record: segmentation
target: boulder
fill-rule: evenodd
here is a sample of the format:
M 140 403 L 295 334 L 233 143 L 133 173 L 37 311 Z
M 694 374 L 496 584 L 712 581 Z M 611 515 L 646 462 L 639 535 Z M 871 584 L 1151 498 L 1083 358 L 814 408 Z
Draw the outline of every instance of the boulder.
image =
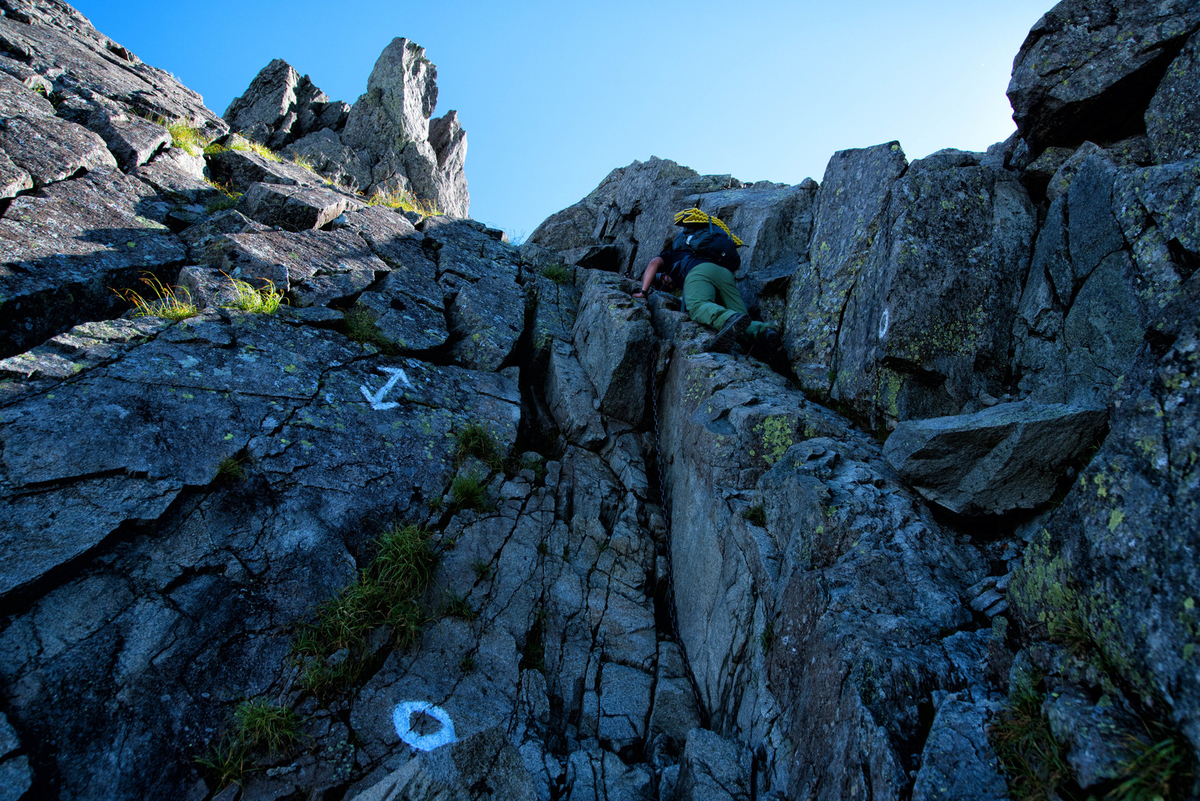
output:
M 20 117 L 0 119 L 0 148 L 12 163 L 29 175 L 35 188 L 65 180 L 78 174 L 117 166 L 117 162 L 101 137 L 74 123 L 52 116 Z
M 20 740 L 4 714 L 0 712 L 0 786 L 0 797 L 8 801 L 17 801 L 31 788 L 33 775 L 28 756 L 16 753 L 20 750 Z
M 477 369 L 496 370 L 508 362 L 523 330 L 525 305 L 523 295 L 513 283 L 496 277 L 487 276 L 461 287 L 449 305 L 447 319 L 450 331 L 454 338 L 451 353 L 457 363 Z
M 1040 19 L 1030 32 L 1014 60 L 1012 76 L 1007 92 L 1021 137 L 1028 141 L 1035 154 L 1050 146 L 1074 147 L 1086 140 L 1112 142 L 1143 131 L 1143 117 L 1166 70 L 1179 53 L 1188 37 L 1200 27 L 1200 9 L 1185 0 L 1169 0 L 1163 3 L 1145 3 L 1132 0 L 1063 0 Z
M 664 240 L 675 235 L 673 219 L 676 212 L 696 204 L 699 195 L 742 186 L 741 182 L 729 176 L 703 176 L 672 161 L 651 157 L 646 163 L 636 161 L 609 174 L 595 190 L 577 204 L 547 219 L 529 236 L 528 241 L 557 252 L 570 264 L 584 264 L 584 258 L 598 259 L 586 265 L 639 278 L 649 260 L 663 250 Z
M 115 316 L 126 304 L 110 289 L 145 288 L 138 277 L 147 272 L 162 273 L 183 263 L 186 253 L 183 245 L 163 224 L 170 207 L 150 186 L 114 170 L 90 172 L 84 177 L 48 186 L 43 191 L 15 198 L 0 220 L 0 240 L 4 249 L 0 259 L 0 357 L 22 352 L 81 321 Z
M 570 347 L 566 343 L 556 340 L 549 346 L 548 364 L 544 391 L 548 405 L 556 423 L 568 440 L 586 448 L 592 448 L 603 442 L 606 436 L 603 426 L 597 415 L 599 402 L 587 376 Z
M 473 801 L 477 799 L 494 799 L 498 801 L 523 801 L 535 797 L 533 780 L 522 763 L 520 754 L 504 735 L 503 730 L 497 728 L 484 731 L 440 749 L 420 754 L 374 786 L 353 796 L 353 801 L 390 801 L 403 798 L 443 799 L 447 801 Z
M 665 735 L 669 742 L 669 748 L 676 753 L 683 744 L 689 741 L 689 732 L 700 727 L 700 714 L 690 682 L 682 650 L 677 643 L 664 641 L 660 643 L 657 664 L 658 671 L 654 685 L 654 697 L 649 725 L 651 736 Z
M 653 778 L 644 768 L 626 765 L 616 756 L 609 752 L 594 749 L 587 751 L 576 751 L 570 755 L 566 783 L 569 798 L 575 801 L 647 801 L 653 798 Z
M 1136 717 L 1109 698 L 1096 704 L 1080 686 L 1052 678 L 1048 683 L 1052 689 L 1043 703 L 1042 711 L 1056 740 L 1063 745 L 1066 759 L 1070 763 L 1079 786 L 1085 789 L 1122 778 L 1127 766 L 1131 742 L 1138 742 L 1143 749 L 1146 745 Z
M 242 96 L 235 98 L 223 116 L 233 130 L 273 150 L 278 150 L 309 134 L 327 130 L 336 135 L 344 126 L 350 107 L 344 103 L 329 101 L 327 96 L 315 86 L 307 75 L 302 77 L 282 59 L 275 59 L 260 71 Z
M 989 698 L 975 703 L 968 692 L 943 694 L 937 704 L 937 711 L 922 754 L 921 767 L 915 778 L 912 796 L 915 801 L 934 801 L 938 799 L 972 798 L 981 801 L 1006 801 L 1012 796 L 987 733 L 989 726 L 1003 707 L 999 701 Z
M 1042 631 L 1073 624 L 1084 642 L 1106 654 L 1102 672 L 1132 687 L 1145 704 L 1170 697 L 1165 714 L 1171 728 L 1183 733 L 1195 752 L 1200 746 L 1200 680 L 1195 655 L 1200 623 L 1196 599 L 1200 597 L 1200 572 L 1194 559 L 1180 557 L 1200 549 L 1200 509 L 1190 491 L 1181 495 L 1166 487 L 1192 487 L 1198 479 L 1195 461 L 1199 378 L 1196 373 L 1200 334 L 1193 305 L 1173 344 L 1157 359 L 1148 357 L 1149 346 L 1143 346 L 1139 364 L 1126 376 L 1122 402 L 1113 409 L 1109 435 L 1058 508 L 1030 532 L 1032 542 L 1012 583 L 1010 599 L 1026 625 Z
M 1146 336 L 1171 338 L 1169 331 L 1183 319 L 1175 309 L 1188 295 L 1198 244 L 1196 217 L 1189 204 L 1198 184 L 1194 161 L 1154 167 L 1118 167 L 1098 152 L 1084 159 L 1068 193 L 1052 203 L 1038 239 L 1014 331 L 1016 343 L 1014 359 L 1022 395 L 1042 402 L 1105 403 L 1120 393 L 1122 379 L 1134 366 L 1137 354 Z
M 670 505 L 673 593 L 680 637 L 711 726 L 766 754 L 759 792 L 781 791 L 790 797 L 844 798 L 903 794 L 911 789 L 921 719 L 934 691 L 980 681 L 982 641 L 972 632 L 972 614 L 960 599 L 965 589 L 984 577 L 984 564 L 978 553 L 935 524 L 916 495 L 903 488 L 874 445 L 838 416 L 800 398 L 782 378 L 753 362 L 708 354 L 687 355 L 677 348 L 664 384 L 659 444 Z
M 585 285 L 574 330 L 574 342 L 580 363 L 596 393 L 600 412 L 636 426 L 642 421 L 650 375 L 650 363 L 653 335 L 647 308 L 631 296 L 630 282 L 602 273 L 593 272 Z
M 372 253 L 361 237 L 350 231 L 304 231 L 297 233 L 271 231 L 227 234 L 222 237 L 219 267 L 231 277 L 249 281 L 257 287 L 265 281 L 288 295 L 292 305 L 299 307 L 326 305 L 358 295 L 389 270 L 387 265 Z
M 322 129 L 299 139 L 285 147 L 283 153 L 292 159 L 301 158 L 312 164 L 314 170 L 327 177 L 336 184 L 354 190 L 363 190 L 371 185 L 370 165 L 364 162 L 355 150 L 343 144 L 337 134 L 331 130 Z
M 1150 102 L 1145 115 L 1146 130 L 1155 159 L 1159 164 L 1200 157 L 1200 99 L 1200 35 L 1194 33 L 1169 67 Z
M 884 456 L 901 477 L 924 497 L 959 514 L 1002 514 L 1021 509 L 1035 508 L 1047 502 L 1057 490 L 1069 466 L 1095 443 L 1107 420 L 1107 409 L 1021 402 L 1002 404 L 974 414 L 901 422 L 885 442 Z
M 501 377 L 418 363 L 365 359 L 362 349 L 333 332 L 293 324 L 276 317 L 218 315 L 163 329 L 94 340 L 98 358 L 74 358 L 79 367 L 66 378 L 30 371 L 31 390 L 4 405 L 2 413 L 8 544 L 22 552 L 5 573 L 5 596 L 50 574 L 54 592 L 21 602 L 24 611 L 0 633 L 4 644 L 0 670 L 12 691 L 6 707 L 23 732 L 63 738 L 55 773 L 76 795 L 119 798 L 182 786 L 191 770 L 191 754 L 205 752 L 193 733 L 218 724 L 229 704 L 261 693 L 286 672 L 287 628 L 357 574 L 350 548 L 379 530 L 361 521 L 410 514 L 420 499 L 441 496 L 452 476 L 453 430 L 472 420 L 487 421 L 503 451 L 512 447 L 519 412 L 517 387 Z M 80 577 L 60 573 L 62 563 L 102 555 L 103 566 Z M 69 712 L 81 680 L 108 700 Z M 221 463 L 240 460 L 247 477 L 230 485 L 218 481 Z M 96 772 L 95 763 L 111 757 L 139 768 Z M 170 505 L 185 490 L 202 503 Z M 167 742 L 174 758 L 146 760 L 146 753 L 162 753 Z M 192 699 L 163 707 L 162 694 Z M 245 636 L 244 627 L 279 633 Z M 269 516 L 252 511 L 259 503 L 271 507 Z
M 13 163 L 6 154 L 0 152 L 0 200 L 13 197 L 20 193 L 33 187 L 32 176 L 24 169 Z
M 879 431 L 902 421 L 978 410 L 981 396 L 999 397 L 1011 390 L 1009 363 L 1013 326 L 1036 231 L 1036 214 L 1025 189 L 1008 170 L 983 165 L 981 155 L 959 151 L 941 151 L 915 163 L 892 185 L 884 216 L 852 290 L 847 283 L 844 310 L 826 319 L 839 321 L 831 398 L 849 406 Z
M 207 167 L 213 180 L 241 193 L 247 191 L 251 185 L 257 182 L 289 186 L 319 186 L 323 183 L 319 177 L 304 167 L 255 152 L 237 138 L 231 137 L 218 150 L 206 154 Z
M 553 346 L 557 340 L 571 344 L 580 295 L 573 282 L 557 282 L 540 274 L 527 284 L 534 307 L 532 315 L 530 368 L 535 381 L 544 376 Z M 538 246 L 528 246 L 521 249 L 523 258 L 528 258 L 529 250 Z M 571 274 L 570 268 L 565 268 L 555 257 L 554 263 L 555 269 L 565 269 Z
M 123 47 L 96 31 L 84 16 L 66 4 L 59 2 L 39 4 L 18 1 L 6 4 L 9 10 L 5 19 L 2 51 L 13 55 L 30 71 L 47 79 L 56 94 L 90 98 L 100 96 L 138 117 L 149 119 L 181 120 L 198 127 L 206 138 L 212 139 L 228 131 L 224 122 L 203 105 L 201 96 L 185 87 L 166 71 L 147 65 Z
M 830 159 L 817 195 L 808 263 L 799 270 L 789 287 L 786 306 L 784 343 L 802 387 L 821 396 L 828 394 L 833 382 L 834 355 L 844 308 L 859 274 L 864 270 L 872 245 L 886 221 L 883 216 L 893 183 L 906 171 L 908 163 L 897 141 L 870 148 L 840 151 Z
M 39 117 L 54 116 L 55 108 L 42 93 L 32 90 L 20 81 L 6 74 L 0 74 L 0 115 L 7 117 L 25 116 Z
M 131 114 L 117 104 L 102 97 L 82 98 L 69 96 L 62 100 L 57 112 L 59 116 L 84 126 L 99 135 L 124 171 L 130 172 L 138 166 L 146 163 L 159 152 L 172 146 L 172 135 L 164 126 Z M 199 150 L 195 148 L 195 155 L 199 155 Z
M 257 182 L 250 185 L 240 203 L 248 217 L 266 225 L 281 227 L 289 231 L 299 231 L 323 228 L 347 210 L 359 207 L 361 203 L 355 199 L 342 193 L 319 187 L 289 186 Z

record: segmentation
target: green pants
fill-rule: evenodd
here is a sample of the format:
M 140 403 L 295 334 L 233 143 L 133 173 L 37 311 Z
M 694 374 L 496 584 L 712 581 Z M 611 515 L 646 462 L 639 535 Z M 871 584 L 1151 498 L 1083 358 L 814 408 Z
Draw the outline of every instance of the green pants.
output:
M 685 309 L 692 320 L 719 330 L 735 315 L 747 311 L 731 271 L 714 263 L 702 263 L 693 268 L 686 277 L 683 288 L 683 297 Z M 752 321 L 746 335 L 755 339 L 770 327 L 760 321 Z

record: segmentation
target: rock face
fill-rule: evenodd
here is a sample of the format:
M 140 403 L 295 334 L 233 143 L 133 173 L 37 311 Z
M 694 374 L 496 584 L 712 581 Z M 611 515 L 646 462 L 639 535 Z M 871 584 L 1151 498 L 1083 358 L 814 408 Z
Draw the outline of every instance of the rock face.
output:
M 284 61 L 276 58 L 257 75 L 244 94 L 233 101 L 223 116 L 231 128 L 249 138 L 303 160 L 338 184 L 370 196 L 401 194 L 434 204 L 442 213 L 455 217 L 468 217 L 469 197 L 465 175 L 466 137 L 454 110 L 439 118 L 431 118 L 437 103 L 436 67 L 425 57 L 425 49 L 406 39 L 396 38 L 381 54 L 368 80 L 367 90 L 352 107 L 340 102 L 330 102 L 326 95 Z
M 960 514 L 1000 514 L 1019 509 L 1036 508 L 1050 499 L 1067 468 L 1095 441 L 1107 418 L 1107 409 L 1021 403 L 1003 404 L 976 414 L 903 422 L 886 441 L 884 453 L 889 464 L 923 497 Z
M 1013 798 L 1047 753 L 1060 755 L 1047 797 L 1200 797 L 1188 770 L 1200 753 L 1196 469 L 1200 162 L 1191 146 L 1195 26 L 1189 4 L 1061 3 L 1036 27 L 1013 70 L 1020 133 L 980 154 L 947 149 L 910 164 L 897 142 L 835 154 L 820 185 L 743 184 L 655 158 L 614 171 L 589 197 L 547 220 L 521 249 L 464 214 L 432 217 L 371 203 L 349 187 L 410 191 L 425 199 L 457 198 L 464 142 L 454 112 L 434 120 L 435 72 L 419 47 L 399 38 L 384 52 L 356 106 L 333 103 L 282 61 L 272 62 L 226 114 L 236 136 L 190 92 L 139 61 L 58 0 L 0 0 L 0 513 L 0 798 L 515 799 L 566 800 Z M 669 294 L 632 299 L 633 279 L 660 248 L 675 210 L 694 204 L 723 218 L 746 243 L 737 280 L 754 314 L 780 328 L 790 363 L 704 351 L 712 332 L 686 318 Z M 1083 65 L 1081 95 L 1065 95 L 1057 63 Z M 1145 112 L 1145 129 L 1110 122 L 1116 101 Z M 320 174 L 251 145 L 312 154 Z M 144 114 L 191 122 L 168 131 Z
M 1088 139 L 1100 142 L 1117 141 L 1145 130 L 1142 118 L 1158 84 L 1190 35 L 1200 28 L 1200 9 L 1185 0 L 1170 0 L 1160 3 L 1099 0 L 1062 0 L 1035 25 L 1016 56 L 1008 92 L 1020 133 L 1036 151 L 1050 145 L 1073 147 Z

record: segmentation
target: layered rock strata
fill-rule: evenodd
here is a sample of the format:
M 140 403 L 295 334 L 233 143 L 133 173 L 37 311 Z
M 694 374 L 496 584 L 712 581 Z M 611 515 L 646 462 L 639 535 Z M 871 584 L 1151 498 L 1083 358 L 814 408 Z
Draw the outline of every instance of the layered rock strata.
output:
M 1173 799 L 1197 796 L 1188 771 L 1200 752 L 1195 488 L 1197 168 L 1187 137 L 1196 24 L 1180 4 L 1062 2 L 1035 29 L 1014 70 L 1020 131 L 984 154 L 945 150 L 910 163 L 897 142 L 835 154 L 820 185 L 745 184 L 657 159 L 614 171 L 591 195 L 546 221 L 523 248 L 472 220 L 399 212 L 247 145 L 185 90 L 108 40 L 58 0 L 3 0 L 0 240 L 0 555 L 0 787 L 11 798 L 703 799 L 1008 798 L 1023 791 L 1004 729 L 1023 708 L 1067 766 L 1050 792 L 1072 798 L 1142 788 Z M 334 153 L 372 151 L 360 174 L 415 191 L 426 165 L 456 151 L 454 115 L 430 121 L 436 90 L 420 49 L 398 39 L 379 61 L 360 109 L 331 103 L 283 63 L 273 63 L 231 113 L 247 135 L 286 149 L 317 136 Z M 661 245 L 674 210 L 693 204 L 720 215 L 747 243 L 738 280 L 757 314 L 781 329 L 792 367 L 777 374 L 752 355 L 705 353 L 711 332 L 689 321 L 668 294 L 635 301 L 632 278 Z M 1099 80 L 1091 101 L 1057 97 L 1057 72 L 1029 73 L 1044 60 L 1087 65 Z M 136 316 L 113 290 L 141 287 L 148 272 L 163 284 L 149 311 L 190 302 L 192 317 Z M 1145 135 L 1103 121 L 1115 92 L 1145 113 Z M 149 111 L 225 142 L 204 152 L 139 114 Z M 420 572 L 405 598 L 371 608 L 375 583 Z M 427 131 L 400 151 L 371 137 Z M 1170 756 L 1175 774 L 1145 771 L 1147 753 Z M 1145 64 L 1126 57 L 1130 35 L 1145 44 Z

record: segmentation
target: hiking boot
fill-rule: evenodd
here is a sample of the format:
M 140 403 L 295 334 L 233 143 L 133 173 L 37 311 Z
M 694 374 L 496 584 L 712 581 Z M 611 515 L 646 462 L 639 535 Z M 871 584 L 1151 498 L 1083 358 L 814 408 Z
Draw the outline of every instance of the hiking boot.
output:
M 756 350 L 760 350 L 765 358 L 763 360 L 768 361 L 783 351 L 783 344 L 780 336 L 776 330 L 772 328 L 767 328 L 758 338 L 756 345 Z
M 760 338 L 762 345 L 763 353 L 762 360 L 775 372 L 786 375 L 792 370 L 786 349 L 778 332 L 773 329 L 768 329 Z
M 706 350 L 712 353 L 728 353 L 740 337 L 747 330 L 751 323 L 751 319 L 748 314 L 738 313 L 731 318 L 710 341 Z

